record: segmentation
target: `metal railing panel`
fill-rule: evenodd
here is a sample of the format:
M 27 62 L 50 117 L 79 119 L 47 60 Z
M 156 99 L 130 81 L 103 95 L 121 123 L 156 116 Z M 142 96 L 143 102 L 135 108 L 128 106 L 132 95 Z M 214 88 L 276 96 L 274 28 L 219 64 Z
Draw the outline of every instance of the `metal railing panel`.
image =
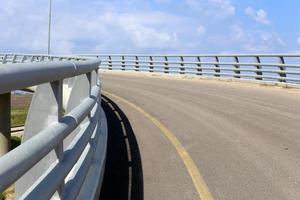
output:
M 65 178 L 77 162 L 80 157 L 84 151 L 87 147 L 89 140 L 95 140 L 95 134 L 97 123 L 99 119 L 99 107 L 95 115 L 91 119 L 91 123 L 85 123 L 83 128 L 81 132 L 77 136 L 71 144 L 65 151 L 64 155 L 64 159 L 60 162 L 59 162 L 45 174 L 45 175 L 33 185 L 37 185 L 32 190 L 28 190 L 20 199 L 36 199 L 40 198 L 41 194 L 43 194 L 43 198 L 50 199 L 57 189 L 57 186 L 64 182 Z M 88 153 L 94 151 L 95 148 L 88 148 Z M 83 158 L 87 157 L 87 153 L 85 153 Z M 85 164 L 89 165 L 89 162 L 85 161 Z M 91 136 L 94 134 L 94 137 Z
M 100 61 L 100 59 L 74 56 L 37 55 L 23 54 L 0 54 L 0 94 L 5 94 L 18 89 L 22 89 L 32 86 L 39 85 L 35 91 L 41 91 L 36 96 L 36 103 L 31 105 L 30 110 L 40 109 L 34 107 L 41 103 L 41 97 L 47 108 L 47 91 L 51 92 L 52 103 L 48 105 L 51 112 L 43 111 L 45 116 L 51 113 L 56 119 L 45 127 L 32 132 L 33 135 L 24 140 L 20 146 L 4 155 L 0 159 L 0 191 L 2 191 L 18 180 L 16 191 L 16 198 L 25 199 L 29 199 L 44 198 L 42 199 L 57 198 L 62 199 L 68 197 L 68 199 L 74 199 L 82 190 L 81 185 L 85 185 L 86 182 L 95 182 L 94 178 L 99 177 L 96 187 L 100 189 L 103 177 L 98 176 L 99 172 L 103 175 L 104 167 L 103 162 L 97 164 L 98 172 L 93 171 L 95 177 L 90 176 L 91 167 L 94 169 L 95 152 L 101 149 L 101 161 L 105 160 L 107 133 L 107 129 L 99 131 L 100 127 L 107 126 L 103 124 L 103 111 L 100 104 L 100 83 L 97 73 Z M 46 158 L 50 151 L 58 155 L 56 160 L 52 160 L 46 171 L 42 171 L 38 173 L 39 168 L 34 169 L 41 160 Z M 25 176 L 33 168 L 39 176 L 33 177 L 33 182 L 29 181 Z M 70 143 L 66 143 L 65 139 L 78 130 L 79 131 L 74 137 L 70 138 Z M 34 123 L 28 123 L 34 126 L 41 120 L 37 115 Z M 94 191 L 92 195 L 94 199 L 99 195 L 98 191 Z M 75 91 L 80 88 L 87 91 L 79 93 Z M 25 124 L 25 139 L 27 129 Z M 103 139 L 100 143 L 96 140 Z M 70 181 L 70 177 L 76 178 Z M 64 147 L 63 142 L 68 145 Z M 20 182 L 19 178 L 25 180 Z M 71 182 L 76 180 L 76 184 Z
M 70 62 L 66 61 L 60 62 L 51 62 L 20 64 L 8 64 L 0 66 L 0 94 L 1 94 L 15 90 L 37 85 L 48 82 L 51 82 L 75 76 L 89 72 L 98 69 L 99 64 L 100 60 L 88 61 L 76 61 Z M 18 81 L 16 81 L 16 76 L 17 78 Z
M 101 64 L 100 69 L 115 70 L 132 70 L 139 66 L 139 71 L 148 72 L 170 73 L 175 74 L 186 74 L 205 77 L 228 78 L 243 80 L 257 80 L 262 82 L 283 83 L 287 85 L 296 85 L 300 84 L 300 54 L 176 54 L 166 54 L 162 55 L 156 54 L 93 54 L 91 55 L 82 55 L 86 57 L 96 57 L 101 59 Z
M 0 181 L 0 191 L 2 191 L 13 183 L 35 164 L 61 142 L 62 142 L 65 137 L 73 131 L 88 114 L 96 103 L 99 95 L 99 87 L 93 90 L 92 96 L 88 98 L 84 101 L 76 108 L 71 112 L 62 118 L 62 121 L 53 124 L 44 130 L 37 134 L 32 138 L 24 143 L 20 146 L 1 157 L 0 162 Z

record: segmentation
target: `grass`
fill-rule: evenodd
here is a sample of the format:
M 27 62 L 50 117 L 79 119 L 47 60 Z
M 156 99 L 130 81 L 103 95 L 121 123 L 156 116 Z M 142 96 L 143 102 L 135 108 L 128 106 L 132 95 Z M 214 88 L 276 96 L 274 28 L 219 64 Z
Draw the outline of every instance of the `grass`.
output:
M 0 200 L 11 200 L 15 199 L 15 186 L 14 184 L 10 186 L 5 192 L 1 193 L 0 194 Z
M 20 126 L 24 126 L 26 118 L 28 112 L 28 108 L 27 107 L 23 107 L 21 108 L 13 108 L 11 111 L 11 126 L 14 127 Z
M 21 144 L 21 137 L 16 136 L 12 136 L 11 139 L 11 150 L 12 150 L 17 147 Z
M 5 200 L 6 198 L 6 197 L 5 193 L 0 193 L 0 200 Z
M 13 107 L 11 111 L 11 127 L 13 127 L 24 126 L 26 119 L 28 111 L 28 106 L 24 106 L 26 105 L 17 107 Z M 14 186 L 12 186 L 5 192 L 0 193 L 0 200 L 5 200 L 8 198 L 10 199 L 11 196 L 14 196 Z M 12 136 L 11 139 L 11 149 L 13 149 L 15 148 L 21 144 L 21 137 L 16 136 Z

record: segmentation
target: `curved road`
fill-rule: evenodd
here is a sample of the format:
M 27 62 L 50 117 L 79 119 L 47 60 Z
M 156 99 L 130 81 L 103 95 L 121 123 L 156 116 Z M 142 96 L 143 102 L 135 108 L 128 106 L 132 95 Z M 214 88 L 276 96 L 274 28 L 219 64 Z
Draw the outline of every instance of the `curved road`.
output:
M 189 166 L 185 165 L 177 150 L 167 136 L 145 114 L 136 109 L 133 105 L 140 107 L 167 128 L 179 141 L 191 157 L 214 199 L 231 200 L 269 200 L 300 199 L 300 90 L 294 89 L 284 89 L 271 86 L 261 86 L 254 84 L 239 83 L 220 81 L 193 79 L 147 75 L 140 73 L 129 73 L 103 72 L 101 76 L 104 90 L 103 106 L 109 120 L 109 137 L 107 165 L 101 197 L 105 199 L 159 199 L 182 200 L 199 199 L 199 194 L 189 172 Z M 131 103 L 125 102 L 118 97 L 125 99 Z M 204 194 L 203 200 L 208 199 Z

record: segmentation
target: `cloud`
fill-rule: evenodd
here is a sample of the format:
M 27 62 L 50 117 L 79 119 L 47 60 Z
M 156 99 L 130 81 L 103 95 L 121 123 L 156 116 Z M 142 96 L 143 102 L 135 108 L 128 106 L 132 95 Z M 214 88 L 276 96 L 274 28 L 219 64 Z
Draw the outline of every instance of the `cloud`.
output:
M 160 13 L 133 13 L 105 12 L 95 16 L 85 16 L 87 17 L 79 16 L 65 16 L 54 26 L 55 31 L 53 36 L 56 40 L 55 44 L 60 43 L 57 41 L 69 41 L 67 46 L 74 49 L 76 47 L 76 43 L 90 43 L 95 46 L 94 50 L 103 52 L 112 51 L 126 52 L 129 48 L 131 51 L 166 50 L 172 48 L 176 48 L 177 42 L 177 36 L 173 28 L 168 29 L 167 27 L 172 25 L 167 23 L 178 18 Z M 69 25 L 67 25 L 71 21 L 75 22 Z M 74 45 L 69 45 L 72 41 Z
M 266 11 L 262 9 L 256 10 L 251 7 L 247 7 L 245 10 L 245 14 L 249 16 L 253 19 L 260 24 L 262 24 L 267 25 L 271 23 L 269 19 L 268 18 L 267 12 Z
M 236 25 L 233 25 L 230 27 L 232 35 L 231 35 L 233 39 L 237 41 L 241 39 L 244 35 L 244 31 L 241 26 L 234 24 Z
M 196 30 L 198 34 L 201 34 L 202 35 L 206 33 L 206 27 L 202 25 L 199 25 Z
M 161 4 L 167 4 L 171 2 L 171 0 L 155 0 L 156 3 Z
M 285 45 L 285 44 L 281 37 L 275 32 L 269 32 L 260 30 L 256 30 L 256 31 L 249 35 L 247 37 L 243 46 L 246 51 L 251 52 L 268 52 L 273 51 L 276 49 L 282 49 Z
M 235 8 L 232 4 L 230 0 L 186 0 L 187 3 L 191 8 L 196 10 L 207 15 L 212 16 L 216 18 L 220 18 L 230 16 L 235 15 Z
M 300 46 L 300 35 L 297 39 L 297 42 Z
M 279 34 L 273 31 L 270 26 L 256 26 L 256 24 L 249 25 L 239 19 L 235 12 L 235 8 L 231 0 L 184 0 L 179 2 L 170 0 L 131 0 L 127 1 L 115 0 L 104 0 L 100 1 L 88 0 L 83 3 L 79 0 L 56 0 L 53 6 L 53 19 L 51 47 L 53 53 L 69 54 L 74 53 L 200 53 L 215 53 L 227 51 L 244 52 L 269 52 L 281 49 L 284 44 Z M 0 51 L 45 53 L 47 49 L 48 13 L 48 3 L 44 1 L 28 0 L 5 0 L 0 2 L 0 21 L 2 28 L 0 32 Z M 248 13 L 260 20 L 264 18 L 268 20 L 267 15 L 252 9 L 248 9 Z M 167 6 L 161 6 L 157 3 L 171 3 Z M 177 8 L 185 8 L 179 13 Z
M 136 12 L 129 12 L 108 10 L 99 12 L 96 8 L 89 8 L 89 12 L 77 13 L 79 12 L 64 12 L 67 10 L 63 6 L 60 8 L 54 6 L 53 11 L 53 18 L 51 40 L 51 48 L 53 53 L 59 53 L 66 54 L 82 52 L 120 52 L 137 52 L 170 51 L 179 48 L 176 30 L 178 25 L 183 27 L 184 25 L 181 17 L 161 12 L 152 11 Z M 47 49 L 48 13 L 46 12 L 48 4 L 37 3 L 32 0 L 21 0 L 17 4 L 12 0 L 8 0 L 0 6 L 0 23 L 6 30 L 0 32 L 0 51 L 10 51 L 14 52 L 19 51 L 28 52 L 45 53 Z M 27 10 L 31 10 L 29 15 Z

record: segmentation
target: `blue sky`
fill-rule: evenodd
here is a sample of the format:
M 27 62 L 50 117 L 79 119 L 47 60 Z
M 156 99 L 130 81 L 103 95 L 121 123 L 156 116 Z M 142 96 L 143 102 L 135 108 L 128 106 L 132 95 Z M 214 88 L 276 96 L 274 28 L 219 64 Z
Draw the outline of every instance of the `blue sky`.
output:
M 300 52 L 300 14 L 299 10 L 300 4 L 299 0 L 210 0 L 132 0 L 53 0 L 52 52 L 58 54 L 81 53 L 227 53 L 236 52 L 240 53 L 293 52 Z M 1 52 L 45 53 L 47 48 L 47 34 L 48 0 L 0 0 L 0 48 Z

